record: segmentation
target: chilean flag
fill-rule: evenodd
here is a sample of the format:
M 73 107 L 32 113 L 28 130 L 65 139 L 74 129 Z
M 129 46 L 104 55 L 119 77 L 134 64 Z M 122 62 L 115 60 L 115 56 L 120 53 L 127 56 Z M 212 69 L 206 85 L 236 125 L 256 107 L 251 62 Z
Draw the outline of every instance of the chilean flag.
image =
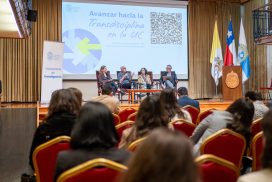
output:
M 236 55 L 235 40 L 233 31 L 232 22 L 231 20 L 230 20 L 228 28 L 227 38 L 226 42 L 227 42 L 225 54 L 224 59 L 224 66 L 230 66 L 237 65 L 236 58 L 237 56 Z

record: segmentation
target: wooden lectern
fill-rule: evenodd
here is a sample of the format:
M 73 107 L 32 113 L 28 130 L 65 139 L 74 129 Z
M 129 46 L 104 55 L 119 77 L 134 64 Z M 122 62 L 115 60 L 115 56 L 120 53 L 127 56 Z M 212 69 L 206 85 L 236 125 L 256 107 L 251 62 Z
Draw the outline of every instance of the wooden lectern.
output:
M 233 101 L 237 99 L 242 97 L 242 71 L 241 66 L 223 66 L 222 75 L 223 73 L 222 81 L 223 100 Z

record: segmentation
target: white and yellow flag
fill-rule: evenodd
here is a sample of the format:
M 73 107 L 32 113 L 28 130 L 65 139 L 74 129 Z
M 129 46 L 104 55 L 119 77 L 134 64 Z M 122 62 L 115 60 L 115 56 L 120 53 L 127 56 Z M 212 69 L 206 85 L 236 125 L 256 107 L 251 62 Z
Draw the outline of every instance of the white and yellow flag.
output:
M 211 74 L 214 79 L 216 86 L 218 86 L 219 80 L 219 79 L 222 75 L 222 69 L 223 63 L 222 50 L 219 37 L 218 29 L 217 25 L 217 21 L 215 21 L 214 32 L 213 36 L 212 49 L 210 58 L 210 62 L 212 65 L 211 70 Z

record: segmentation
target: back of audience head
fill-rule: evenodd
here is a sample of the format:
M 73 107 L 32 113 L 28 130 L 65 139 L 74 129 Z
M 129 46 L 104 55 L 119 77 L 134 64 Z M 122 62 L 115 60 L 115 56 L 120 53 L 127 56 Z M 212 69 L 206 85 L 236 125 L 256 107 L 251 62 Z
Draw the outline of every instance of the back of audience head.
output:
M 178 88 L 178 95 L 181 96 L 187 96 L 188 95 L 188 91 L 186 87 L 182 87 Z
M 74 93 L 77 98 L 78 101 L 81 106 L 82 102 L 82 93 L 79 89 L 72 87 L 68 88 L 68 90 L 70 90 Z
M 112 95 L 113 94 L 113 90 L 110 84 L 104 84 L 102 87 L 102 95 Z
M 45 119 L 49 118 L 54 114 L 63 112 L 73 114 L 78 114 L 80 107 L 80 105 L 75 95 L 71 90 L 65 89 L 60 89 L 58 90 L 57 90 L 52 93 L 48 109 L 48 114 L 46 118 Z
M 247 140 L 248 143 L 249 141 L 250 131 L 250 127 L 252 123 L 254 112 L 254 106 L 251 100 L 247 99 L 238 99 L 232 103 L 227 109 L 227 111 L 233 114 L 233 117 L 234 119 L 232 123 L 227 125 L 227 128 L 229 128 L 245 136 Z
M 160 103 L 160 99 L 159 95 L 153 95 L 145 98 L 141 103 L 136 117 L 136 121 L 133 129 L 135 130 L 136 137 L 139 138 L 143 137 L 149 133 L 151 131 L 156 128 L 161 127 L 167 127 L 167 116 L 163 110 L 161 110 Z M 129 143 L 135 140 L 137 138 L 133 138 L 133 133 L 132 131 L 128 138 Z
M 134 155 L 131 159 L 129 163 L 128 171 L 123 178 L 123 182 L 138 182 L 142 181 L 147 182 L 158 182 L 156 181 L 165 182 L 195 182 L 199 179 L 196 165 L 193 158 L 192 153 L 192 144 L 185 136 L 180 133 L 171 131 L 165 128 L 161 128 L 153 131 L 145 140 L 139 147 Z
M 86 149 L 101 148 L 108 149 L 113 147 L 117 145 L 118 140 L 118 136 L 114 125 L 113 118 L 111 111 L 103 104 L 98 102 L 89 102 L 81 107 L 79 114 L 77 122 L 76 122 L 71 134 L 71 146 L 73 149 L 77 149 L 81 148 Z
M 262 120 L 262 124 L 264 139 L 264 148 L 262 158 L 262 167 L 264 168 L 268 168 L 272 169 L 272 109 L 265 114 L 263 119 Z
M 172 119 L 177 113 L 179 117 L 183 117 L 184 115 L 182 111 L 181 111 L 179 106 L 177 102 L 176 93 L 174 89 L 172 88 L 165 88 L 165 89 L 161 91 L 160 98 L 160 103 L 163 111 L 164 109 L 168 114 L 169 119 Z
M 257 100 L 256 96 L 256 92 L 252 91 L 248 91 L 247 93 L 246 91 L 245 97 L 246 99 L 250 99 L 252 101 L 256 101 Z

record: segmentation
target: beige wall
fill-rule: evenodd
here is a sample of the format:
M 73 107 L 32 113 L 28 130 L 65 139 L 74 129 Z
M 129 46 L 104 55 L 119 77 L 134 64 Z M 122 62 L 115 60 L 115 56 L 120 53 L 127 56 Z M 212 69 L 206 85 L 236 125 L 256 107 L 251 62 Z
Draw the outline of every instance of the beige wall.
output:
M 63 87 L 65 88 L 74 87 L 80 89 L 83 94 L 83 100 L 86 101 L 90 100 L 92 97 L 97 96 L 97 82 L 95 81 L 90 81 L 76 80 L 72 81 L 64 80 L 63 83 Z M 183 86 L 187 87 L 188 89 L 188 81 L 179 81 L 178 86 L 178 87 Z

